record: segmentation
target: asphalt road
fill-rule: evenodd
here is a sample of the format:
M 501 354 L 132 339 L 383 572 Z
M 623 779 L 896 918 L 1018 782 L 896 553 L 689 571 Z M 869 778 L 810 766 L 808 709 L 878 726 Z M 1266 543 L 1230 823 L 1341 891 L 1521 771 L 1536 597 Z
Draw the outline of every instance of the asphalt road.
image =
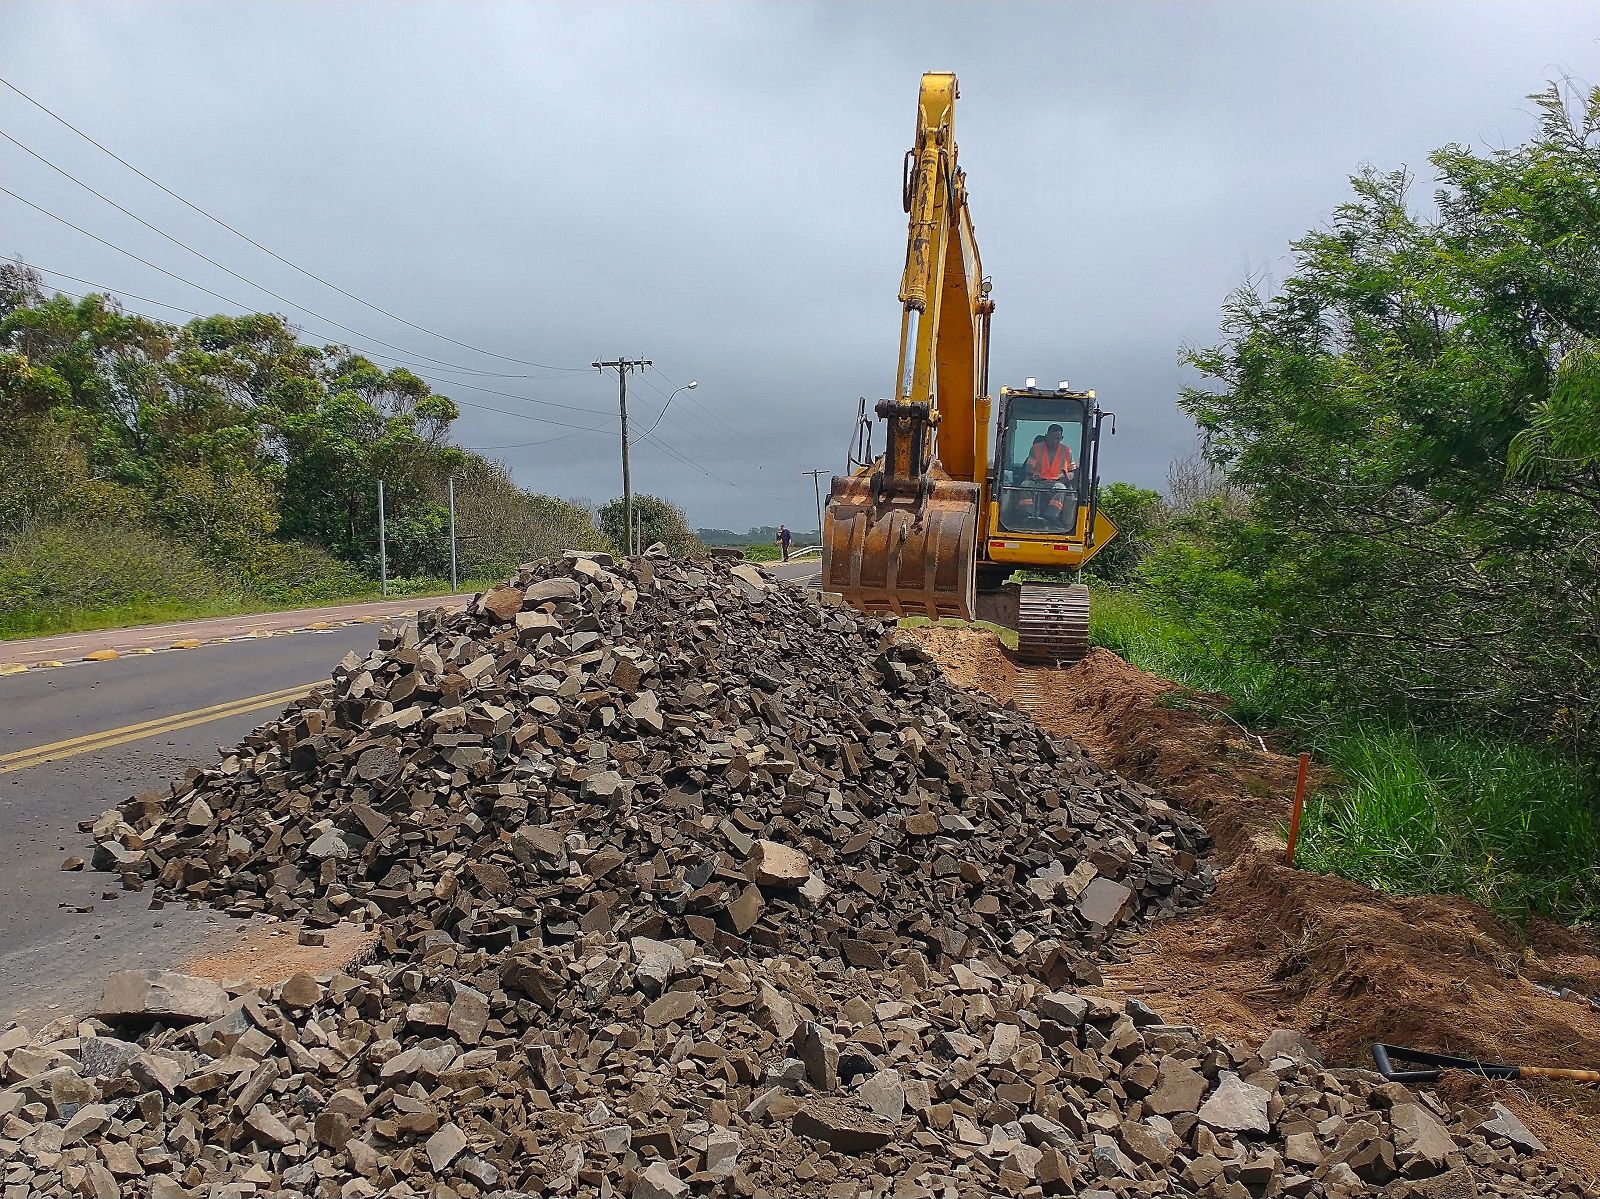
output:
M 165 789 L 193 765 L 205 765 L 277 712 L 301 687 L 322 681 L 347 650 L 367 651 L 382 625 L 360 624 L 318 632 L 209 644 L 190 650 L 134 655 L 0 677 L 0 1024 L 17 1019 L 36 1027 L 64 1013 L 87 1010 L 98 997 L 101 980 L 112 970 L 149 966 L 172 967 L 202 952 L 214 952 L 241 931 L 241 924 L 211 909 L 149 908 L 150 894 L 122 892 L 114 877 L 93 871 L 63 872 L 60 865 L 70 856 L 91 857 L 92 844 L 76 825 L 141 792 Z M 765 565 L 776 575 L 806 587 L 820 576 L 819 560 Z M 163 627 L 161 639 L 216 635 L 213 621 Z M 253 627 L 291 628 L 304 614 L 249 618 Z M 138 644 L 147 630 L 104 635 L 111 644 Z
M 806 585 L 820 578 L 821 566 L 820 557 L 810 557 L 786 563 L 777 562 L 761 564 L 778 577 Z
M 203 646 L 194 650 L 83 663 L 0 678 L 0 1025 L 15 1018 L 35 1027 L 64 1012 L 83 1010 L 97 998 L 100 981 L 111 969 L 174 965 L 240 931 L 239 923 L 217 912 L 169 907 L 150 912 L 148 893 L 123 893 L 114 876 L 59 868 L 69 855 L 89 857 L 92 845 L 76 824 L 141 792 L 165 788 L 191 766 L 215 761 L 219 747 L 232 745 L 283 707 L 289 689 L 323 680 L 344 652 L 371 648 L 381 626 L 367 623 L 314 633 Z
M 290 630 L 325 629 L 338 622 L 379 620 L 397 613 L 407 614 L 422 607 L 460 605 L 472 597 L 469 593 L 460 595 L 357 603 L 270 613 L 238 615 L 173 623 L 65 634 L 0 642 L 0 675 L 10 668 L 39 666 L 44 663 L 79 662 L 89 653 L 109 651 L 143 654 L 167 650 L 175 642 L 193 641 L 206 642 L 237 636 L 257 636 Z

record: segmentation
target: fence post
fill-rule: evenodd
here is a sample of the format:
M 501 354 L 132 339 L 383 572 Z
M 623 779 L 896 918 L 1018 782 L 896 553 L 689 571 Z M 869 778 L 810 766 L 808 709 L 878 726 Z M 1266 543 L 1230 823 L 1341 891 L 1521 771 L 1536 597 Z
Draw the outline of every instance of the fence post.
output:
M 449 494 L 449 522 L 451 591 L 455 592 L 458 588 L 457 566 L 456 525 L 454 483 L 453 476 L 448 480 Z
M 1299 756 L 1295 795 L 1292 809 L 1286 849 L 1286 863 L 1291 868 L 1295 866 L 1295 855 L 1301 821 L 1308 770 L 1309 754 L 1302 752 Z
M 380 555 L 381 594 L 383 598 L 387 598 L 387 571 L 384 484 L 381 478 L 378 482 L 378 504 Z

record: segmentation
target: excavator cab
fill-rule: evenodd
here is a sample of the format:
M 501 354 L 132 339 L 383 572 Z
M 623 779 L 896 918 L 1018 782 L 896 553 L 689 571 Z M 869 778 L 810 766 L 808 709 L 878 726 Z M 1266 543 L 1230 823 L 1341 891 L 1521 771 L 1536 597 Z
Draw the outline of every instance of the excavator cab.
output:
M 1001 387 L 997 403 L 993 461 L 988 472 L 977 591 L 991 591 L 1016 568 L 1075 572 L 1115 535 L 1116 527 L 1098 507 L 1098 476 L 1101 423 L 1112 415 L 1100 408 L 1094 391 L 1071 390 L 1064 382 L 1056 388 L 1039 388 L 1031 378 L 1023 388 Z
M 1080 508 L 1088 502 L 1090 474 L 1088 464 L 1089 398 L 1080 396 L 1003 391 L 998 420 L 996 466 L 991 483 L 997 506 L 996 527 L 1003 532 L 1023 533 L 1044 532 L 1057 534 L 1075 532 Z

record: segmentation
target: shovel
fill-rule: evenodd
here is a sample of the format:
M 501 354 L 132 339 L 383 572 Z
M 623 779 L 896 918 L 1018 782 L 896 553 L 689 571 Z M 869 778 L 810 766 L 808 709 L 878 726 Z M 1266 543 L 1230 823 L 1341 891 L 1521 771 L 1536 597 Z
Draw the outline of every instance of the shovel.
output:
M 1378 1072 L 1388 1080 L 1406 1083 L 1436 1083 L 1447 1069 L 1459 1070 L 1489 1078 L 1513 1079 L 1548 1078 L 1587 1083 L 1600 1083 L 1600 1070 L 1542 1067 L 1507 1066 L 1439 1054 L 1383 1043 L 1373 1043 L 1372 1052 Z M 1395 1069 L 1396 1061 L 1422 1067 L 1418 1069 Z

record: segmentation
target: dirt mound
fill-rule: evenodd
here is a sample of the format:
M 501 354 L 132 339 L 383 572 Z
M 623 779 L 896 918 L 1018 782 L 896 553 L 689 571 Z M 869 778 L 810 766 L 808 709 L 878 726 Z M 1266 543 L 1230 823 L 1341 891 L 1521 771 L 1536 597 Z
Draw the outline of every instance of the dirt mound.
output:
M 1537 920 L 1519 929 L 1463 898 L 1442 897 L 1393 898 L 1346 881 L 1286 868 L 1282 843 L 1297 760 L 1226 718 L 1224 697 L 1200 695 L 1139 670 L 1101 647 L 1068 671 L 1023 668 L 986 632 L 938 627 L 917 632 L 955 680 L 1024 706 L 1048 730 L 1071 737 L 1106 767 L 1158 789 L 1203 818 L 1216 843 L 1219 875 L 1215 894 L 1198 913 L 1146 928 L 1128 959 L 1106 972 L 1112 988 L 1141 997 L 1174 1019 L 1189 1019 L 1248 1039 L 1285 1025 L 1304 1030 L 1331 1060 L 1368 1065 L 1370 1043 L 1384 1041 L 1513 1065 L 1600 1066 L 1600 1015 L 1584 1004 L 1556 997 L 1540 984 L 1600 995 L 1600 948 L 1590 936 Z M 1593 1093 L 1561 1084 L 1528 1084 L 1530 1127 L 1580 1127 L 1569 1156 L 1576 1163 L 1600 1138 Z

